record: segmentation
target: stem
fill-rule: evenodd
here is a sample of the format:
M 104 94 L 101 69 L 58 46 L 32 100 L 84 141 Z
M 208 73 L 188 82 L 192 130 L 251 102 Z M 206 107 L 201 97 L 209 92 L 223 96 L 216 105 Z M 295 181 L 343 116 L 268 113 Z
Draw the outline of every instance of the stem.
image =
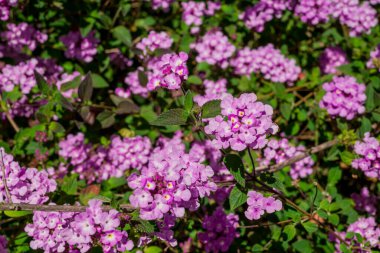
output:
M 10 193 L 9 189 L 7 185 L 6 177 L 5 166 L 3 158 L 3 152 L 4 151 L 0 150 L 1 162 L 2 175 L 2 179 L 4 186 L 6 194 L 8 201 L 8 202 L 12 204 L 11 194 Z
M 9 112 L 8 107 L 7 109 L 7 105 L 5 102 L 5 108 L 2 108 L 5 114 L 7 119 L 17 134 L 20 130 L 17 124 L 13 119 Z M 2 101 L 2 97 L 0 93 L 0 102 Z
M 88 207 L 88 206 L 63 205 L 51 205 L 23 204 L 18 204 L 14 203 L 14 204 L 1 203 L 0 206 L 0 210 L 4 211 L 7 210 L 14 210 L 18 211 L 22 210 L 25 211 L 35 211 L 56 212 L 85 212 Z M 118 207 L 126 211 L 132 211 L 136 209 L 132 206 L 128 204 L 122 204 Z M 102 206 L 102 210 L 104 211 L 108 211 L 115 208 L 108 206 Z
M 256 177 L 256 171 L 254 163 L 254 159 L 253 159 L 249 146 L 248 148 L 248 152 L 251 162 L 253 170 L 253 174 L 254 180 Z

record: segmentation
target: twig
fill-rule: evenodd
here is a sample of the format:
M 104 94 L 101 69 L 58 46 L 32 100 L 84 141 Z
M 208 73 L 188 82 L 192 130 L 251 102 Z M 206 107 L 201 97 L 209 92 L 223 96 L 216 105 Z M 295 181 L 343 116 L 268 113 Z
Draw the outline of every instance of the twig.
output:
M 65 205 L 48 205 L 26 204 L 12 203 L 14 204 L 2 203 L 0 205 L 0 210 L 5 211 L 5 210 L 26 211 L 36 211 L 57 212 L 85 212 L 88 207 L 88 206 Z M 133 211 L 137 209 L 128 204 L 122 204 L 118 207 L 123 210 L 128 211 Z M 104 211 L 108 211 L 115 208 L 108 206 L 102 206 L 102 210 Z
M 15 131 L 18 133 L 20 130 L 17 124 L 13 119 L 8 110 L 8 108 L 2 108 L 5 114 L 7 119 Z M 2 101 L 2 97 L 0 93 L 0 101 Z M 5 101 L 4 101 L 5 103 L 7 102 Z M 6 104 L 5 106 L 7 107 Z
M 11 195 L 8 187 L 7 184 L 6 178 L 5 165 L 3 157 L 3 152 L 4 151 L 0 150 L 1 162 L 2 175 L 2 179 L 4 186 L 7 198 L 9 203 L 12 203 Z

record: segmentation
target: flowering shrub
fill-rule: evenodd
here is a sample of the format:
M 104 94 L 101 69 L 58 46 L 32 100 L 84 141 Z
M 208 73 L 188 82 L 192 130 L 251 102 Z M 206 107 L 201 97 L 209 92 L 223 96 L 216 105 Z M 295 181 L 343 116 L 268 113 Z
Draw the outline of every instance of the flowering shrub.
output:
M 379 0 L 260 0 L 253 1 L 215 0 L 74 1 L 65 0 L 41 1 L 0 0 L 0 253 L 11 252 L 122 252 L 143 253 L 178 252 L 306 252 L 380 252 L 380 142 L 380 49 Z

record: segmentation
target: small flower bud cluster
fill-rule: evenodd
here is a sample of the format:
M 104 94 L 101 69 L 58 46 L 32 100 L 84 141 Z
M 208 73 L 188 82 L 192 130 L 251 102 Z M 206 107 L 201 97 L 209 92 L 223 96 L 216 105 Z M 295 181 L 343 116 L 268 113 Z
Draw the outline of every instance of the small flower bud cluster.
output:
M 31 25 L 24 22 L 19 24 L 7 23 L 7 31 L 2 32 L 1 34 L 3 38 L 6 42 L 9 47 L 16 51 L 21 52 L 24 47 L 28 48 L 29 50 L 34 51 L 38 44 L 43 44 L 48 38 L 47 34 L 45 34 L 37 30 Z
M 273 139 L 269 141 L 267 146 L 263 152 L 263 157 L 259 161 L 261 166 L 268 166 L 274 164 L 279 164 L 293 157 L 304 153 L 307 149 L 303 146 L 292 146 L 287 138 L 283 138 L 279 140 Z M 290 176 L 295 180 L 300 178 L 304 178 L 311 174 L 312 175 L 314 162 L 310 156 L 309 156 L 291 165 Z
M 199 158 L 191 156 L 190 154 L 185 152 L 185 145 L 181 142 L 180 135 L 178 134 L 169 140 L 161 139 L 156 147 L 152 152 L 150 156 L 148 165 L 141 170 L 138 174 L 134 173 L 128 179 L 128 186 L 133 189 L 133 193 L 129 199 L 132 206 L 140 209 L 140 218 L 147 220 L 153 220 L 162 219 L 165 214 L 170 214 L 176 217 L 183 217 L 186 208 L 193 212 L 200 206 L 199 199 L 210 195 L 210 193 L 216 190 L 217 186 L 211 180 L 214 173 L 211 167 L 202 164 Z
M 212 100 L 222 99 L 228 94 L 227 89 L 227 80 L 223 78 L 216 81 L 215 82 L 211 80 L 205 80 L 204 82 L 205 90 L 205 94 L 203 95 L 195 95 L 194 100 L 199 106 L 203 106 L 206 102 L 208 102 Z
M 65 56 L 70 59 L 76 59 L 87 63 L 92 62 L 94 57 L 97 53 L 97 45 L 99 44 L 99 40 L 95 36 L 95 32 L 91 31 L 86 37 L 82 37 L 81 33 L 78 31 L 70 31 L 67 35 L 61 36 L 60 39 L 66 47 Z
M 308 24 L 315 25 L 323 23 L 326 23 L 329 19 L 329 14 L 332 7 L 332 2 L 329 0 L 300 0 L 296 5 L 295 9 L 294 11 L 296 16 L 300 17 L 301 21 Z
M 191 48 L 195 50 L 198 54 L 196 58 L 196 62 L 206 62 L 211 65 L 216 65 L 224 69 L 228 67 L 229 63 L 228 62 L 229 59 L 233 54 L 235 50 L 235 46 L 228 41 L 228 37 L 224 35 L 221 31 L 209 31 L 197 42 L 190 45 Z
M 351 196 L 355 203 L 355 207 L 358 211 L 365 212 L 372 216 L 376 215 L 377 209 L 378 198 L 374 195 L 372 195 L 367 187 L 363 187 L 358 195 L 358 193 L 353 193 Z
M 286 83 L 291 87 L 296 80 L 301 72 L 301 68 L 297 66 L 295 60 L 291 59 L 287 59 L 284 55 L 281 54 L 280 50 L 274 48 L 272 44 L 265 45 L 254 50 L 250 50 L 249 48 L 245 48 L 239 51 L 236 57 L 231 61 L 231 65 L 234 69 L 235 74 L 240 75 L 244 75 L 249 76 L 253 73 L 261 73 L 265 79 L 275 82 Z
M 380 71 L 380 43 L 374 50 L 370 52 L 370 58 L 366 65 L 367 65 L 367 68 L 373 68 L 378 69 L 379 73 Z
M 346 53 L 340 48 L 338 47 L 327 47 L 321 55 L 319 59 L 319 63 L 321 71 L 324 74 L 334 74 L 338 73 L 336 68 L 342 65 L 349 64 Z
M 248 208 L 245 212 L 245 215 L 247 219 L 252 220 L 256 220 L 260 219 L 262 215 L 264 215 L 265 212 L 269 213 L 273 213 L 282 209 L 282 202 L 279 200 L 277 200 L 273 197 L 264 197 L 262 194 L 255 191 L 249 191 L 248 194 L 247 205 L 248 203 Z
M 238 226 L 239 216 L 231 213 L 227 215 L 221 207 L 218 207 L 211 216 L 207 216 L 203 219 L 202 226 L 205 232 L 201 232 L 197 235 L 199 240 L 203 245 L 206 252 L 227 252 L 234 240 L 239 234 L 236 229 Z
M 205 15 L 210 16 L 214 15 L 215 11 L 219 10 L 221 6 L 221 4 L 217 2 L 207 1 L 207 3 L 203 2 L 187 1 L 189 2 L 182 2 L 181 5 L 183 9 L 182 20 L 189 26 L 193 26 L 190 33 L 194 34 L 198 33 L 202 24 L 202 17 Z
M 364 105 L 366 98 L 365 92 L 366 88 L 364 84 L 357 83 L 354 77 L 347 76 L 337 77 L 339 76 L 334 76 L 332 81 L 323 84 L 323 88 L 326 92 L 319 104 L 320 107 L 326 109 L 330 116 L 334 117 L 338 116 L 346 119 L 351 120 L 357 116 L 357 114 L 361 114 L 365 112 L 365 109 Z
M 180 52 L 178 55 L 174 53 L 161 56 L 155 64 L 156 68 L 152 77 L 148 77 L 149 79 L 147 86 L 148 90 L 154 90 L 160 87 L 166 88 L 170 90 L 179 89 L 182 82 L 187 79 L 188 75 L 188 69 L 186 63 L 188 59 L 188 55 L 184 52 Z
M 18 0 L 0 0 L 0 20 L 5 21 L 9 19 L 9 16 L 11 7 L 17 6 Z
M 167 33 L 162 31 L 163 32 L 150 31 L 148 35 L 148 37 L 143 38 L 136 46 L 136 48 L 142 51 L 144 56 L 145 56 L 150 53 L 152 53 L 157 49 L 168 49 L 172 46 L 173 40 Z
M 107 147 L 100 146 L 94 151 L 91 144 L 85 144 L 85 141 L 83 133 L 79 133 L 76 135 L 69 134 L 65 140 L 60 141 L 59 146 L 60 147 L 59 154 L 61 157 L 65 158 L 68 163 L 68 166 L 72 167 L 73 172 L 79 173 L 81 179 L 87 179 L 88 182 L 99 181 L 105 180 L 111 177 L 121 177 L 127 169 L 141 169 L 143 165 L 147 163 L 149 154 L 150 154 L 151 144 L 149 138 L 138 136 L 130 138 L 122 138 L 115 135 L 111 137 L 111 144 Z
M 214 136 L 215 138 L 212 142 L 215 148 L 222 149 L 230 148 L 237 151 L 241 151 L 247 148 L 259 149 L 263 148 L 267 144 L 268 140 L 266 139 L 267 135 L 274 134 L 278 131 L 278 126 L 272 122 L 273 109 L 270 105 L 266 105 L 257 101 L 257 96 L 253 93 L 246 93 L 235 99 L 231 94 L 227 94 L 221 103 L 221 115 L 209 119 L 205 128 L 206 133 Z
M 372 178 L 376 178 L 380 179 L 380 146 L 379 141 L 375 138 L 370 136 L 370 133 L 366 132 L 364 136 L 363 141 L 357 141 L 354 146 L 354 150 L 356 154 L 360 156 L 360 158 L 354 159 L 351 164 L 353 168 L 363 171 L 366 176 Z
M 6 186 L 4 185 L 2 172 L 0 175 L 0 203 L 9 202 L 6 187 L 8 188 L 12 203 L 42 204 L 48 201 L 49 198 L 47 194 L 56 190 L 56 182 L 48 177 L 48 173 L 45 171 L 39 171 L 35 168 L 29 168 L 21 167 L 18 162 L 14 161 L 14 156 L 5 153 L 4 148 L 0 148 L 0 166 L 5 169 Z
M 29 245 L 33 250 L 41 249 L 45 252 L 86 252 L 90 251 L 93 245 L 100 245 L 105 253 L 124 252 L 130 250 L 134 247 L 133 242 L 129 240 L 127 232 L 118 230 L 120 223 L 119 212 L 115 210 L 111 210 L 107 212 L 103 212 L 101 208 L 102 204 L 100 200 L 89 200 L 89 206 L 84 213 L 63 212 L 51 212 L 35 211 L 33 217 L 33 223 L 26 226 L 25 230 L 29 236 L 33 238 Z
M 121 70 L 125 70 L 128 67 L 132 66 L 133 62 L 131 59 L 129 59 L 123 55 L 123 53 L 118 50 L 114 52 L 110 52 L 108 56 L 109 56 L 111 63 L 111 64 L 115 66 Z
M 74 73 L 69 74 L 67 73 L 63 73 L 60 77 L 58 81 L 56 83 L 57 88 L 60 90 L 62 95 L 67 98 L 72 98 L 73 96 L 73 95 L 77 94 L 77 92 L 78 88 L 69 89 L 64 91 L 62 89 L 62 85 L 71 81 L 80 76 L 80 73 L 76 71 L 72 72 Z
M 155 10 L 159 9 L 163 9 L 164 11 L 168 11 L 170 7 L 170 5 L 176 0 L 151 0 L 151 4 L 153 9 Z

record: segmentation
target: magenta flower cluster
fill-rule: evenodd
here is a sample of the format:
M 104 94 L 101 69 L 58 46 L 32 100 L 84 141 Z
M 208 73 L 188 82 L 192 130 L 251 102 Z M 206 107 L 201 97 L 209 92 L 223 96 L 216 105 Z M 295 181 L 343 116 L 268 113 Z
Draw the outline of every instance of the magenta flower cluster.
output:
M 376 68 L 380 73 L 380 43 L 374 50 L 370 52 L 370 58 L 367 63 L 367 68 Z
M 274 134 L 278 131 L 278 126 L 272 122 L 273 109 L 270 105 L 266 105 L 257 101 L 257 96 L 253 93 L 246 93 L 235 99 L 231 94 L 227 94 L 221 102 L 221 115 L 208 119 L 207 125 L 205 127 L 205 132 L 215 137 L 212 142 L 215 147 L 219 149 L 225 149 L 230 148 L 237 151 L 241 151 L 247 148 L 260 149 L 264 147 L 268 142 L 267 135 Z
M 319 63 L 321 71 L 324 74 L 336 74 L 337 72 L 337 67 L 344 65 L 349 63 L 347 57 L 346 53 L 340 48 L 338 47 L 327 47 L 321 55 L 319 59 Z
M 284 55 L 281 54 L 280 50 L 276 49 L 272 44 L 268 44 L 268 45 L 260 47 L 254 50 L 250 50 L 249 48 L 244 48 L 238 51 L 237 56 L 230 62 L 235 74 L 249 76 L 253 73 L 258 73 L 262 74 L 264 78 L 273 82 L 287 83 L 290 87 L 298 79 L 301 72 L 301 68 L 297 66 L 295 60 L 291 59 L 287 59 Z
M 206 252 L 227 252 L 229 249 L 235 238 L 239 236 L 239 234 L 236 229 L 238 226 L 239 216 L 231 213 L 227 215 L 221 207 L 218 207 L 212 214 L 211 216 L 206 215 L 203 220 L 202 227 L 205 231 L 198 233 L 197 237 L 204 247 Z
M 17 161 L 15 161 L 12 155 L 5 153 L 4 148 L 0 148 L 0 167 L 4 166 L 5 171 L 6 185 L 10 194 L 11 200 L 8 199 L 2 173 L 0 173 L 0 203 L 9 202 L 16 203 L 39 204 L 43 204 L 49 200 L 48 193 L 55 191 L 57 186 L 55 181 L 49 178 L 47 171 L 39 171 L 35 168 L 29 168 L 21 167 Z
M 165 54 L 159 58 L 155 65 L 156 67 L 155 72 L 152 77 L 148 77 L 149 79 L 147 86 L 148 90 L 154 90 L 160 87 L 166 88 L 170 90 L 179 89 L 182 82 L 187 79 L 188 75 L 188 69 L 186 63 L 188 59 L 188 55 L 184 52 L 180 52 L 178 55 L 174 53 L 170 54 Z
M 9 19 L 10 11 L 11 7 L 15 7 L 17 5 L 18 1 L 19 0 L 0 0 L 0 20 L 5 21 Z
M 194 100 L 199 106 L 203 106 L 206 102 L 208 102 L 212 100 L 222 99 L 227 96 L 228 92 L 227 91 L 227 80 L 223 78 L 216 81 L 208 80 L 204 80 L 205 94 L 203 95 L 198 95 L 194 96 Z
M 6 237 L 2 235 L 0 235 L 0 253 L 8 253 L 7 246 L 8 243 Z
M 283 138 L 279 140 L 273 139 L 269 141 L 266 148 L 264 149 L 262 158 L 258 160 L 261 166 L 266 166 L 274 164 L 279 164 L 293 157 L 302 154 L 307 150 L 304 146 L 294 146 L 290 144 L 288 139 Z M 291 165 L 290 176 L 295 180 L 300 178 L 304 178 L 313 173 L 314 160 L 309 156 Z
M 220 9 L 221 5 L 219 2 L 207 1 L 207 3 L 203 2 L 187 1 L 189 2 L 181 2 L 181 5 L 183 9 L 182 18 L 182 19 L 188 26 L 192 26 L 191 31 L 192 34 L 198 33 L 202 24 L 202 17 L 206 15 L 206 16 L 210 16 L 214 15 L 215 12 Z
M 31 25 L 25 22 L 18 24 L 8 23 L 7 28 L 8 30 L 1 33 L 2 37 L 6 42 L 8 47 L 20 53 L 24 47 L 28 48 L 29 50 L 34 51 L 38 44 L 43 44 L 48 38 L 47 34 L 45 34 L 37 30 Z
M 133 241 L 129 240 L 127 232 L 116 229 L 121 225 L 119 212 L 115 210 L 111 210 L 107 212 L 101 210 L 102 201 L 93 199 L 89 201 L 89 206 L 86 211 L 81 213 L 63 212 L 51 212 L 35 211 L 33 217 L 33 223 L 26 226 L 25 230 L 29 236 L 33 238 L 29 245 L 33 250 L 41 249 L 45 252 L 87 252 L 91 249 L 93 245 L 101 245 L 104 253 L 124 252 L 130 250 L 134 247 Z
M 152 152 L 150 156 L 148 165 L 141 169 L 139 173 L 132 174 L 128 179 L 128 186 L 133 189 L 133 193 L 129 199 L 132 206 L 140 209 L 140 218 L 147 220 L 153 220 L 162 219 L 165 214 L 170 214 L 176 217 L 183 217 L 186 209 L 193 211 L 199 208 L 199 199 L 210 195 L 211 192 L 215 191 L 217 187 L 211 180 L 214 173 L 211 167 L 205 165 L 196 157 L 191 156 L 190 154 L 185 152 L 185 145 L 181 142 L 180 133 L 169 140 L 163 139 L 158 141 L 157 145 Z
M 155 51 L 157 49 L 168 49 L 172 46 L 173 40 L 166 32 L 162 32 L 150 31 L 147 37 L 143 38 L 138 44 L 137 42 L 136 48 L 142 51 L 144 56 Z
M 299 0 L 294 10 L 295 15 L 299 17 L 300 17 L 301 21 L 312 25 L 316 25 L 322 23 L 326 23 L 329 19 L 329 14 L 332 7 L 332 1 L 328 0 Z
M 365 90 L 366 88 L 364 84 L 357 83 L 356 78 L 348 76 L 337 77 L 339 76 L 334 76 L 331 82 L 324 83 L 322 87 L 326 92 L 319 104 L 320 108 L 326 109 L 330 116 L 335 117 L 341 117 L 346 119 L 351 120 L 359 114 L 361 114 L 365 112 L 364 104 L 366 99 Z
M 191 44 L 190 48 L 194 49 L 197 53 L 196 62 L 206 62 L 211 65 L 216 65 L 224 69 L 228 67 L 229 63 L 228 62 L 229 58 L 232 56 L 235 50 L 235 46 L 228 41 L 228 37 L 224 35 L 221 31 L 209 31 L 197 42 Z
M 360 192 L 361 193 L 353 193 L 351 196 L 355 203 L 355 208 L 359 211 L 368 213 L 370 215 L 376 215 L 378 203 L 378 198 L 376 195 L 372 195 L 367 187 L 363 187 Z
M 273 213 L 281 210 L 283 206 L 281 201 L 276 199 L 273 197 L 264 197 L 261 193 L 254 191 L 249 191 L 248 194 L 247 205 L 248 203 L 248 208 L 245 212 L 245 215 L 247 219 L 252 220 L 256 220 L 260 219 L 263 214 L 267 213 Z
M 360 157 L 353 160 L 351 164 L 353 168 L 363 171 L 367 177 L 376 178 L 380 179 L 380 146 L 379 141 L 375 138 L 370 136 L 370 133 L 366 132 L 364 136 L 363 141 L 357 141 L 354 146 L 354 152 Z
M 122 138 L 115 135 L 111 137 L 111 142 L 108 147 L 100 146 L 95 149 L 92 144 L 86 143 L 83 133 L 79 133 L 75 135 L 69 134 L 65 140 L 60 141 L 59 146 L 59 155 L 66 160 L 67 166 L 71 168 L 73 172 L 79 173 L 81 179 L 85 179 L 89 182 L 106 180 L 111 177 L 122 177 L 125 172 L 130 169 L 141 169 L 143 165 L 147 163 L 150 154 L 151 144 L 149 138 L 139 136 L 128 138 Z
M 97 53 L 97 45 L 99 44 L 99 40 L 95 36 L 95 32 L 93 31 L 89 32 L 87 36 L 83 37 L 79 31 L 71 31 L 65 35 L 59 38 L 66 47 L 65 56 L 70 59 L 76 59 L 88 63 L 93 61 L 94 57 Z

